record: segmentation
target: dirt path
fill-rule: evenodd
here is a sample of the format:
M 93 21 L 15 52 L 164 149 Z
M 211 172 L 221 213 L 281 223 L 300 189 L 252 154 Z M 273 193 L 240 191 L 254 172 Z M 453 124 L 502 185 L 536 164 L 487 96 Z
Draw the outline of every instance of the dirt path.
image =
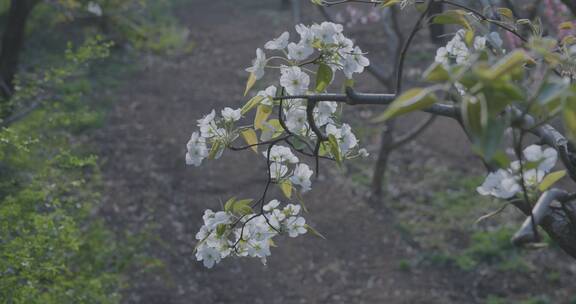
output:
M 180 18 L 189 26 L 197 46 L 189 57 L 169 61 L 159 60 L 152 62 L 147 70 L 134 77 L 118 94 L 118 99 L 105 127 L 96 138 L 104 161 L 105 201 L 101 214 L 119 229 L 138 231 L 149 227 L 159 238 L 159 245 L 149 253 L 164 260 L 166 266 L 163 272 L 133 275 L 126 303 L 454 303 L 466 303 L 467 293 L 458 291 L 450 276 L 423 268 L 405 272 L 399 266 L 402 260 L 410 258 L 415 253 L 402 240 L 385 216 L 377 214 L 349 190 L 343 179 L 325 175 L 306 198 L 310 210 L 309 221 L 327 236 L 328 240 L 320 240 L 311 236 L 280 240 L 266 268 L 256 260 L 227 260 L 211 270 L 204 269 L 193 257 L 194 235 L 199 227 L 203 208 L 218 209 L 222 201 L 232 196 L 253 197 L 262 191 L 264 163 L 250 152 L 228 153 L 218 162 L 208 162 L 199 169 L 184 166 L 184 146 L 197 119 L 212 109 L 232 105 L 239 106 L 246 74 L 243 70 L 254 56 L 255 48 L 290 27 L 290 11 L 279 11 L 280 1 L 243 0 L 236 1 L 195 0 L 188 9 L 179 11 Z

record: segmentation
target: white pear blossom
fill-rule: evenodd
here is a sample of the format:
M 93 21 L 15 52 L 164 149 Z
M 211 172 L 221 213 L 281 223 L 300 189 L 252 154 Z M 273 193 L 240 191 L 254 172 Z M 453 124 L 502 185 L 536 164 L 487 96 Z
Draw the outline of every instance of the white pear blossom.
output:
M 346 77 L 350 79 L 353 73 L 362 73 L 365 67 L 369 65 L 369 60 L 365 56 L 364 57 L 360 48 L 356 46 L 351 54 L 347 54 L 344 60 L 343 71 Z
M 489 173 L 484 182 L 481 186 L 477 188 L 477 192 L 482 195 L 491 195 L 495 197 L 500 198 L 507 199 L 512 197 L 520 190 L 520 186 L 516 181 L 513 175 L 511 175 L 508 171 L 503 169 L 500 169 L 496 171 Z
M 281 50 L 286 48 L 288 44 L 289 40 L 289 36 L 290 36 L 288 32 L 283 32 L 280 36 L 272 40 L 267 42 L 264 47 L 265 49 L 274 50 Z
M 476 36 L 474 40 L 473 46 L 475 50 L 481 50 L 485 49 L 486 45 L 487 38 L 482 36 Z
M 298 159 L 292 152 L 290 148 L 282 146 L 276 145 L 270 149 L 270 160 L 274 162 L 282 163 L 287 162 L 294 164 L 294 163 L 298 163 Z M 267 157 L 267 152 L 263 152 L 264 156 Z
M 335 38 L 336 34 L 341 33 L 343 29 L 342 25 L 329 22 L 322 22 L 320 25 L 316 24 L 312 25 L 311 28 L 315 38 L 319 39 L 322 43 L 326 44 L 330 44 L 335 43 Z
M 544 149 L 539 145 L 531 145 L 523 150 L 523 154 L 527 161 L 531 162 L 538 163 L 538 169 L 547 172 L 548 172 L 556 165 L 558 155 L 556 150 L 552 148 L 548 148 Z
M 267 62 L 266 56 L 264 52 L 259 48 L 256 51 L 256 57 L 253 62 L 252 66 L 246 69 L 247 72 L 253 73 L 256 79 L 257 80 L 261 79 L 264 76 L 265 72 L 264 70 L 266 66 Z
M 304 129 L 307 124 L 307 117 L 306 108 L 301 106 L 296 106 L 298 107 L 293 107 L 285 112 L 285 116 L 286 126 L 290 131 L 296 133 L 300 133 Z
M 230 219 L 231 219 L 230 215 L 226 212 L 221 211 L 217 212 L 213 212 L 212 210 L 208 209 L 205 212 L 203 216 L 203 220 L 207 228 L 211 230 L 215 229 L 218 225 L 223 224 L 229 224 L 231 223 Z
M 339 105 L 335 102 L 319 102 L 315 108 L 314 115 L 316 125 L 320 127 L 333 122 L 332 117 L 337 110 L 338 106 Z
M 289 204 L 285 206 L 285 208 L 281 211 L 287 216 L 295 216 L 299 214 L 301 210 L 301 205 Z
M 270 85 L 272 86 L 268 86 L 265 90 L 258 91 L 257 96 L 265 97 L 264 98 L 261 102 L 261 104 L 272 106 L 273 104 L 273 100 L 276 96 L 277 90 L 276 86 Z
M 271 179 L 276 180 L 278 180 L 285 176 L 288 172 L 288 167 L 285 165 L 281 163 L 277 162 L 272 162 L 270 165 L 270 175 Z
M 307 230 L 305 226 L 305 219 L 302 217 L 291 217 L 286 220 L 287 222 L 287 227 L 288 233 L 290 237 L 296 237 L 301 234 L 306 234 Z
M 300 40 L 298 44 L 309 48 L 313 50 L 312 45 L 314 41 L 314 34 L 310 28 L 302 24 L 299 24 L 295 26 L 295 28 L 297 32 L 300 36 Z
M 221 112 L 222 116 L 226 122 L 234 122 L 240 120 L 241 116 L 241 110 L 240 108 L 235 110 L 231 108 L 227 107 L 225 107 Z
M 446 46 L 447 52 L 456 57 L 456 62 L 459 64 L 463 63 L 469 58 L 470 52 L 466 44 L 463 39 L 464 34 L 464 30 L 459 30 L 452 40 L 449 41 Z
M 208 156 L 209 152 L 206 145 L 204 138 L 200 137 L 198 132 L 193 132 L 190 139 L 187 144 L 186 163 L 187 165 L 191 165 L 198 166 L 201 164 L 202 160 Z
M 500 198 L 510 198 L 522 190 L 522 180 L 529 191 L 536 190 L 545 177 L 548 172 L 554 167 L 557 160 L 557 152 L 552 148 L 543 149 L 538 145 L 533 145 L 526 147 L 523 151 L 523 159 L 511 162 L 508 169 L 501 169 L 488 175 L 482 186 L 478 187 L 477 190 L 481 195 L 491 195 Z M 528 167 L 526 162 L 533 163 L 537 167 Z
M 335 38 L 335 44 L 337 45 L 340 56 L 344 56 L 349 53 L 352 53 L 354 50 L 354 44 L 352 40 L 344 36 L 344 35 L 340 33 L 336 35 L 335 34 L 334 40 Z
M 271 200 L 270 202 L 263 206 L 263 210 L 267 212 L 269 212 L 273 210 L 279 206 L 280 204 L 280 202 L 278 200 L 274 199 L 275 200 Z
M 103 14 L 101 6 L 97 3 L 90 1 L 87 6 L 87 11 L 99 17 Z
M 302 43 L 297 44 L 292 42 L 287 46 L 288 50 L 288 58 L 292 60 L 301 61 L 303 61 L 310 57 L 313 54 L 314 50 L 312 47 Z
M 310 82 L 310 77 L 297 66 L 290 67 L 283 67 L 281 70 L 281 75 L 280 82 L 281 86 L 285 88 L 286 92 L 291 95 L 297 95 L 306 93 Z
M 206 246 L 202 246 L 197 250 L 196 255 L 196 257 L 198 261 L 202 261 L 205 267 L 210 268 L 212 268 L 215 264 L 220 262 L 221 260 L 221 255 L 218 249 L 212 247 Z
M 215 121 L 215 110 L 213 109 L 210 113 L 206 115 L 201 119 L 197 120 L 198 126 L 202 126 L 210 124 Z
M 339 128 L 332 124 L 328 124 L 326 128 L 327 134 L 332 135 L 338 140 L 340 148 L 341 153 L 344 155 L 353 148 L 357 147 L 358 143 L 356 136 L 352 133 L 351 128 L 348 124 L 344 124 Z
M 197 120 L 199 129 L 200 127 L 201 136 L 205 138 L 210 138 L 218 134 L 217 133 L 218 128 L 215 121 L 215 110 L 213 110 L 208 114 L 203 117 L 204 118 Z
M 447 66 L 449 63 L 449 54 L 447 49 L 445 48 L 447 47 L 441 47 L 437 49 L 435 58 L 435 62 L 441 63 L 442 65 Z
M 309 167 L 308 165 L 301 163 L 296 166 L 290 179 L 291 180 L 292 184 L 297 185 L 301 187 L 301 192 L 306 192 L 310 190 L 311 188 L 311 184 L 310 177 L 312 176 L 313 172 Z

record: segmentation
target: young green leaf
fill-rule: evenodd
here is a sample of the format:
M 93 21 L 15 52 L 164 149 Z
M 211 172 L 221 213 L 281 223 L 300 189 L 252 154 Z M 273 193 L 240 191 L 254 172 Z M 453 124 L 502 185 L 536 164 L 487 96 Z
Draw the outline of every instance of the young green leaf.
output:
M 288 180 L 283 180 L 279 185 L 282 191 L 286 198 L 290 199 L 291 198 L 292 188 L 292 183 Z
M 329 85 L 332 81 L 333 77 L 333 72 L 331 68 L 327 65 L 323 63 L 321 63 L 318 68 L 316 76 L 316 87 L 315 91 L 318 93 L 324 92 L 324 91 Z
M 245 199 L 237 201 L 233 204 L 233 205 L 232 209 L 234 213 L 241 215 L 245 215 L 248 214 L 253 213 L 253 211 L 249 204 L 251 204 L 253 200 L 251 199 Z
M 231 197 L 225 204 L 224 207 L 224 211 L 228 212 L 232 211 L 232 208 L 236 200 L 236 198 L 235 197 Z
M 272 112 L 272 107 L 267 105 L 260 104 L 257 108 L 257 112 L 254 121 L 254 128 L 257 129 L 262 129 L 263 124 Z
M 551 187 L 554 184 L 566 175 L 566 170 L 561 170 L 549 174 L 545 177 L 539 185 L 538 187 L 540 191 L 545 191 Z
M 435 62 L 424 72 L 424 77 L 423 75 L 424 80 L 432 82 L 444 82 L 450 80 L 450 76 L 448 72 L 441 63 Z
M 517 49 L 507 55 L 501 59 L 494 65 L 487 70 L 479 72 L 480 75 L 488 80 L 495 80 L 501 77 L 506 74 L 508 74 L 521 67 L 529 61 L 531 60 L 527 53 L 521 49 Z
M 466 18 L 466 12 L 462 10 L 448 10 L 439 15 L 435 16 L 432 20 L 433 23 L 438 24 L 446 24 L 459 25 L 468 30 L 474 30 Z
M 250 73 L 250 75 L 247 81 L 245 90 L 244 95 L 245 96 L 247 95 L 250 90 L 254 85 L 256 82 L 256 77 L 254 73 Z
M 319 232 L 315 229 L 307 224 L 304 225 L 304 226 L 307 230 L 309 232 L 313 235 L 321 238 L 325 240 L 326 240 L 326 237 L 325 237 Z
M 264 98 L 265 97 L 257 95 L 252 98 L 242 107 L 241 112 L 242 114 L 246 114 L 248 112 L 260 103 Z
M 383 122 L 389 119 L 397 116 L 403 114 L 427 108 L 437 102 L 437 97 L 432 93 L 440 87 L 434 86 L 435 87 L 421 88 L 414 88 L 407 91 L 392 102 L 385 112 L 373 119 L 372 122 L 378 123 Z
M 332 134 L 331 133 L 328 137 L 328 142 L 330 147 L 330 151 L 333 156 L 338 164 L 341 164 L 342 162 L 342 156 L 337 138 Z
M 246 129 L 241 132 L 241 134 L 242 136 L 248 145 L 252 147 L 251 148 L 254 152 L 258 153 L 258 145 L 257 147 L 258 141 L 256 132 L 252 129 Z

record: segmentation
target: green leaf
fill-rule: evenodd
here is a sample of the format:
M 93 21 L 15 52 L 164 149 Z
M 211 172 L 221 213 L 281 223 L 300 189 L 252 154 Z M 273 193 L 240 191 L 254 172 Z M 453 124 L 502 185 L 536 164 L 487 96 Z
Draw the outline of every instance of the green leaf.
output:
M 498 8 L 496 10 L 499 15 L 507 18 L 508 19 L 512 20 L 514 19 L 514 15 L 512 11 L 508 8 L 502 7 Z
M 401 2 L 403 1 L 401 0 L 384 0 L 381 5 L 384 8 L 392 6 Z
M 448 24 L 459 25 L 468 30 L 473 30 L 470 24 L 466 18 L 466 13 L 462 10 L 448 10 L 439 15 L 435 16 L 432 20 L 433 23 L 438 24 Z
M 276 138 L 281 135 L 284 131 L 283 127 L 281 125 L 279 120 L 277 119 L 271 119 L 266 123 L 269 125 L 274 129 L 274 133 L 272 135 L 272 139 Z M 268 127 L 267 125 L 264 125 L 263 128 L 264 131 L 266 131 Z
M 326 240 L 326 237 L 325 237 L 319 232 L 315 229 L 309 225 L 307 224 L 305 224 L 305 227 L 309 233 L 310 232 L 313 235 L 321 238 L 325 240 Z
M 440 88 L 437 86 L 424 88 L 414 88 L 407 91 L 392 102 L 385 112 L 373 119 L 372 122 L 379 123 L 383 122 L 391 118 L 407 113 L 427 108 L 437 102 L 437 97 L 432 93 Z
M 283 180 L 279 185 L 279 186 L 281 189 L 286 198 L 290 199 L 291 198 L 292 188 L 292 183 L 288 180 Z
M 330 146 L 330 151 L 331 153 L 334 157 L 337 163 L 340 164 L 342 163 L 342 156 L 337 138 L 332 134 L 331 133 L 328 137 L 328 141 Z
M 424 72 L 424 80 L 432 82 L 444 82 L 450 80 L 450 76 L 448 72 L 441 63 L 435 62 Z
M 232 209 L 234 213 L 241 215 L 245 215 L 248 214 L 253 213 L 253 211 L 249 204 L 251 204 L 253 200 L 251 199 L 245 199 L 237 201 L 233 204 L 233 205 Z
M 480 96 L 467 96 L 462 99 L 461 114 L 463 123 L 465 128 L 470 135 L 474 138 L 479 137 L 484 129 L 487 123 L 488 116 L 487 105 L 485 99 Z
M 473 149 L 487 162 L 492 162 L 499 151 L 504 133 L 508 125 L 506 122 L 501 119 L 493 119 L 489 118 L 484 128 L 483 128 L 481 136 L 475 140 Z
M 257 147 L 258 141 L 256 132 L 252 129 L 246 129 L 241 132 L 241 134 L 242 136 L 248 145 L 250 145 L 252 150 L 257 153 L 258 153 L 258 145 Z
M 468 30 L 465 32 L 464 39 L 464 40 L 466 44 L 468 47 L 472 47 L 474 42 L 474 38 L 475 34 L 473 30 Z
M 254 73 L 250 73 L 249 77 L 247 81 L 245 90 L 244 95 L 245 97 L 247 94 L 254 85 L 256 82 L 256 77 Z
M 331 68 L 327 65 L 323 63 L 321 63 L 318 68 L 316 76 L 316 89 L 315 89 L 317 93 L 321 93 L 325 91 L 332 81 L 333 77 L 333 72 Z
M 219 238 L 220 237 L 225 233 L 227 229 L 226 224 L 220 224 L 218 225 L 217 226 L 216 230 L 216 234 Z
M 254 128 L 257 129 L 262 129 L 263 124 L 272 112 L 272 107 L 267 105 L 260 104 L 257 108 L 257 112 L 255 116 L 254 123 Z
M 530 59 L 526 52 L 520 49 L 517 49 L 507 55 L 487 70 L 479 71 L 480 76 L 488 80 L 495 80 L 505 75 L 513 72 L 517 69 L 523 67 Z
M 566 170 L 561 170 L 549 174 L 545 177 L 539 185 L 538 187 L 540 191 L 545 191 L 562 178 L 566 175 Z
M 242 114 L 246 114 L 248 112 L 260 103 L 264 98 L 265 97 L 257 95 L 253 97 L 242 107 L 241 112 Z
M 224 207 L 224 211 L 228 212 L 232 211 L 232 208 L 235 202 L 236 202 L 236 198 L 235 197 L 231 197 L 225 204 Z
M 566 105 L 563 111 L 563 119 L 564 125 L 568 132 L 572 141 L 572 142 L 576 142 L 576 110 L 569 105 Z

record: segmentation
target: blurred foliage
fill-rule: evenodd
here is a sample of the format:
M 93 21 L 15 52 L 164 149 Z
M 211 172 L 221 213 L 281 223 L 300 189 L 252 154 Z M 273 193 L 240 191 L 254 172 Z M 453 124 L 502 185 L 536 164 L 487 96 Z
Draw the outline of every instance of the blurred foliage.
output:
M 69 33 L 76 35 L 82 34 L 89 35 L 96 33 L 103 35 L 109 40 L 114 41 L 117 45 L 134 48 L 140 51 L 171 55 L 189 52 L 193 46 L 188 37 L 189 33 L 188 29 L 180 24 L 173 16 L 172 9 L 183 0 L 100 0 L 46 0 L 37 7 L 35 13 L 32 17 L 32 23 L 30 27 L 32 32 L 42 32 L 42 28 L 48 24 L 52 27 L 66 25 Z M 2 0 L 3 3 L 9 0 Z
M 126 1 L 122 0 L 96 1 L 59 0 L 41 2 L 34 11 L 28 24 L 28 33 L 20 70 L 16 78 L 14 94 L 8 102 L 2 103 L 0 125 L 0 303 L 119 303 L 126 270 L 138 267 L 139 271 L 159 265 L 157 261 L 140 253 L 147 241 L 144 235 L 125 235 L 110 230 L 95 214 L 101 199 L 99 192 L 101 180 L 97 158 L 79 138 L 83 134 L 101 125 L 106 103 L 95 103 L 90 92 L 100 85 L 110 89 L 118 81 L 118 65 L 112 63 L 118 57 L 135 56 L 125 50 L 134 49 L 147 52 L 175 54 L 188 46 L 187 31 L 181 28 L 170 13 L 172 1 Z M 0 1 L 0 24 L 4 24 L 9 1 Z M 95 3 L 100 8 L 101 14 L 94 14 Z M 113 46 L 124 46 L 112 55 Z M 92 12 L 87 10 L 88 5 L 92 5 Z

